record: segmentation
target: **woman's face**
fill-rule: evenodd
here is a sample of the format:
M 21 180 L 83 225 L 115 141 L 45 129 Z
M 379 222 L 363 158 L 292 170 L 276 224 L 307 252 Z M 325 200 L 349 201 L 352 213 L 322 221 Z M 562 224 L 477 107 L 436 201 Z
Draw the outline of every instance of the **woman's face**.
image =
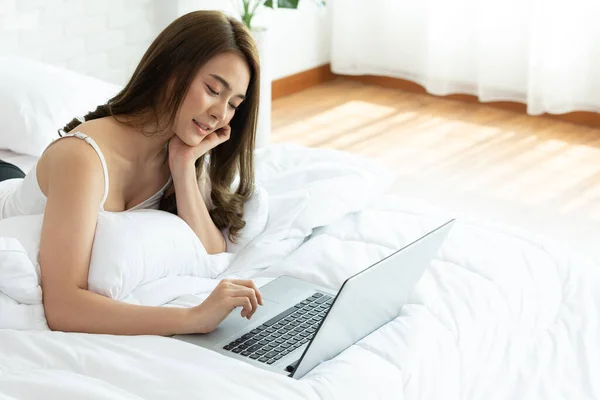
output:
M 175 133 L 186 145 L 195 146 L 199 144 L 205 136 L 229 124 L 236 111 L 244 99 L 250 80 L 250 71 L 246 62 L 242 57 L 234 53 L 222 53 L 212 58 L 200 69 L 192 82 L 185 98 L 178 112 L 175 124 Z

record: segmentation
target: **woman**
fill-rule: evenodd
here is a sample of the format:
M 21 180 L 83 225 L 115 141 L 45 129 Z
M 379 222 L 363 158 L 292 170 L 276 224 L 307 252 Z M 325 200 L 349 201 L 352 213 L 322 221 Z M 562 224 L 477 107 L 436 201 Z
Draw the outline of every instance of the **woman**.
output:
M 242 307 L 241 316 L 249 319 L 262 302 L 261 294 L 251 280 L 223 280 L 201 305 L 188 309 L 138 306 L 119 302 L 87 290 L 87 277 L 98 212 L 120 212 L 144 208 L 158 208 L 178 215 L 191 227 L 210 254 L 226 251 L 226 242 L 220 231 L 227 229 L 232 241 L 243 227 L 243 205 L 253 190 L 253 155 L 259 93 L 259 68 L 257 50 L 249 33 L 241 23 L 216 11 L 199 11 L 187 14 L 174 21 L 158 36 L 145 53 L 131 79 L 121 92 L 82 119 L 74 119 L 64 129 L 65 133 L 48 147 L 32 170 L 6 201 L 2 217 L 27 214 L 44 213 L 40 247 L 40 262 L 45 312 L 49 327 L 54 330 L 115 334 L 149 334 L 164 335 L 211 332 L 235 307 Z M 202 173 L 209 177 L 211 209 L 206 204 L 199 189 Z M 15 178 L 13 168 L 4 164 L 5 178 Z M 234 193 L 229 188 L 238 173 L 240 181 Z

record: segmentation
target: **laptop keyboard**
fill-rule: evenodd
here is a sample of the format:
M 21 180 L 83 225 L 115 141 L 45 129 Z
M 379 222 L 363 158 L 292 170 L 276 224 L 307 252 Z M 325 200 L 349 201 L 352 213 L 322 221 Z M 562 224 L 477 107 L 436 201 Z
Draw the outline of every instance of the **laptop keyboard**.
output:
M 334 300 L 331 296 L 317 292 L 272 318 L 266 322 L 223 347 L 226 350 L 268 364 L 272 364 L 283 357 L 309 341 L 313 337 L 318 325 L 325 315 Z

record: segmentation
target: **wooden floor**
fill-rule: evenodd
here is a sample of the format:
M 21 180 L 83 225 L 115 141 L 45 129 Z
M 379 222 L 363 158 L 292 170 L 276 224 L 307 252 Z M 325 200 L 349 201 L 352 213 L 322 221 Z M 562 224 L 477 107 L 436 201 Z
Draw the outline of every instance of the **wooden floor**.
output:
M 291 142 L 306 146 L 339 149 L 376 159 L 395 171 L 399 177 L 394 190 L 400 193 L 459 208 L 477 210 L 490 217 L 544 232 L 560 231 L 562 235 L 576 234 L 586 238 L 598 228 L 596 243 L 600 243 L 600 130 L 544 118 L 504 111 L 480 104 L 471 104 L 338 79 L 274 101 L 272 117 L 272 143 Z M 578 236 L 571 238 L 574 243 L 580 241 Z

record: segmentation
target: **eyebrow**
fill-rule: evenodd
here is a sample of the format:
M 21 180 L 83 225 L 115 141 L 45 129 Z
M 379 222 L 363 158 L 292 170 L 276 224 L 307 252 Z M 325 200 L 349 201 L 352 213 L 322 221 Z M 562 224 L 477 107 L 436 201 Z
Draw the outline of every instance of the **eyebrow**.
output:
M 229 90 L 231 90 L 231 86 L 230 85 L 225 79 L 218 75 L 214 74 L 210 74 L 210 76 L 214 78 L 220 82 Z M 243 101 L 245 98 L 245 96 L 241 94 L 239 94 L 235 96 L 238 97 L 242 99 Z

